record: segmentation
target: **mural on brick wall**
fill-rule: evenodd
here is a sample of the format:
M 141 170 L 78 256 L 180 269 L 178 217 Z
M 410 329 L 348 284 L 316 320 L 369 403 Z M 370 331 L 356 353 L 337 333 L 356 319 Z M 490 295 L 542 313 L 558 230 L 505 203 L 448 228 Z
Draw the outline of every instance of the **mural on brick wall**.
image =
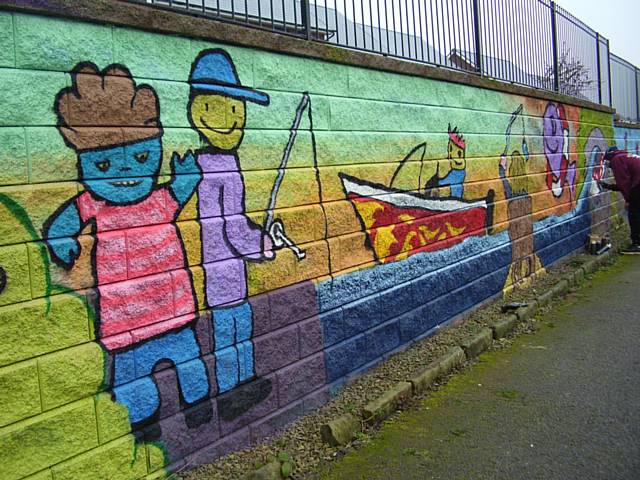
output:
M 132 425 L 137 425 L 153 417 L 159 407 L 158 390 L 150 376 L 157 362 L 166 359 L 177 365 L 181 395 L 187 405 L 200 401 L 208 392 L 207 376 L 192 326 L 195 315 L 195 299 L 181 241 L 173 222 L 199 182 L 199 175 L 181 175 L 196 170 L 195 157 L 189 152 L 181 159 L 176 153 L 172 160 L 173 179 L 169 184 L 157 185 L 162 153 L 162 131 L 158 98 L 153 89 L 145 85 L 137 86 L 125 66 L 112 65 L 101 71 L 93 64 L 81 63 L 72 71 L 72 86 L 61 91 L 55 102 L 59 130 L 65 141 L 78 155 L 78 176 L 85 190 L 61 206 L 45 223 L 44 231 L 53 261 L 66 269 L 72 268 L 82 249 L 76 237 L 89 225 L 96 230 L 91 262 L 98 294 L 96 300 L 96 329 L 99 341 L 111 357 L 110 383 L 117 401 L 127 407 Z
M 377 184 L 342 173 L 340 175 L 347 197 L 352 201 L 368 237 L 366 242 L 374 252 L 377 259 L 382 262 L 396 261 L 417 253 L 442 249 L 461 242 L 467 237 L 485 235 L 492 230 L 494 190 L 489 190 L 483 199 L 463 200 L 463 189 L 466 165 L 465 156 L 465 141 L 460 133 L 449 125 L 448 134 L 447 156 L 444 162 L 438 161 L 435 174 L 422 185 L 425 143 L 418 145 L 400 162 L 388 186 Z M 411 160 L 419 155 L 420 170 L 415 180 L 416 188 L 412 190 L 402 190 L 393 187 L 394 181 Z M 446 164 L 441 170 L 441 163 Z
M 0 341 L 0 403 L 0 477 L 17 480 L 43 471 L 58 478 L 77 478 L 83 470 L 138 478 L 154 472 L 196 465 L 259 441 L 327 400 L 347 379 L 482 302 L 528 283 L 555 261 L 582 247 L 591 233 L 606 234 L 616 199 L 594 182 L 608 175 L 601 156 L 614 137 L 610 115 L 582 108 L 454 84 L 179 38 L 104 26 L 93 26 L 47 18 L 88 44 L 96 37 L 110 55 L 80 53 L 48 36 L 39 38 L 41 18 L 16 14 L 19 29 L 33 26 L 32 35 L 13 39 L 33 52 L 55 47 L 61 54 L 37 71 L 3 63 L 0 122 Z M 618 132 L 615 141 L 633 142 L 632 133 Z M 104 42 L 114 37 L 118 52 Z
M 561 197 L 566 184 L 571 193 L 571 198 L 575 198 L 576 165 L 575 162 L 570 160 L 569 150 L 570 146 L 570 128 L 565 111 L 565 106 L 551 102 L 547 106 L 544 115 L 544 146 L 547 163 L 547 186 L 552 192 L 555 197 Z
M 511 265 L 505 288 L 520 286 L 525 286 L 535 273 L 542 271 L 542 266 L 538 258 L 535 254 L 533 242 L 533 212 L 532 199 L 529 193 L 529 167 L 530 156 L 522 104 L 512 114 L 505 133 L 505 148 L 501 156 L 498 168 L 500 177 L 502 181 L 508 212 L 508 229 L 512 250 L 512 258 Z

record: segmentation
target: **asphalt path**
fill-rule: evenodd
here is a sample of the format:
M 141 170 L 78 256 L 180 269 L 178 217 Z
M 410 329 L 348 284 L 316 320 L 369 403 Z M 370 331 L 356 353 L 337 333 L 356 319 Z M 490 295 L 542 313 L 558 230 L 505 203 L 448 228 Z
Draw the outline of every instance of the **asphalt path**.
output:
M 446 386 L 431 395 L 415 409 L 405 412 L 388 424 L 365 446 L 348 454 L 323 475 L 327 479 L 496 479 L 593 480 L 640 479 L 640 255 L 621 258 L 616 265 L 596 274 L 577 291 L 562 300 L 557 300 L 550 311 L 539 320 L 540 327 L 535 333 L 519 336 L 510 347 L 482 355 L 476 365 L 453 377 Z

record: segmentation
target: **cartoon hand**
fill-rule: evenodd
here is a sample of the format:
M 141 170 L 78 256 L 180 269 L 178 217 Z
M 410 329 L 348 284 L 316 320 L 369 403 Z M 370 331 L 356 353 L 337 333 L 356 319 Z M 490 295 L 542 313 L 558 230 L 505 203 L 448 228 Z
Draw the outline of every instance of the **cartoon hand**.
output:
M 303 260 L 306 256 L 306 252 L 302 250 L 287 237 L 282 221 L 278 219 L 273 222 L 268 231 L 270 239 L 272 242 L 272 248 L 280 249 L 281 248 L 286 247 L 292 250 L 297 257 L 298 261 Z M 266 242 L 265 244 L 265 251 L 266 249 Z
M 506 170 L 507 164 L 507 159 L 506 155 L 502 154 L 500 158 L 500 165 L 502 168 Z
M 277 249 L 284 248 L 285 244 L 283 237 L 284 233 L 284 228 L 282 223 L 280 220 L 276 220 L 270 225 L 268 232 L 269 240 L 272 249 L 276 248 Z M 265 243 L 265 250 L 266 248 L 266 241 Z
M 264 235 L 263 238 L 263 251 L 262 253 L 264 258 L 269 260 L 275 258 L 274 244 L 270 236 L 268 235 Z
M 190 149 L 189 149 L 181 159 L 177 152 L 173 152 L 171 162 L 171 169 L 175 174 L 179 174 L 200 173 L 201 169 L 197 163 L 196 158 Z
M 79 242 L 73 238 L 66 238 L 64 239 L 59 239 L 48 242 L 52 258 L 58 264 L 66 269 L 70 269 L 73 265 L 78 257 L 79 257 L 81 248 Z

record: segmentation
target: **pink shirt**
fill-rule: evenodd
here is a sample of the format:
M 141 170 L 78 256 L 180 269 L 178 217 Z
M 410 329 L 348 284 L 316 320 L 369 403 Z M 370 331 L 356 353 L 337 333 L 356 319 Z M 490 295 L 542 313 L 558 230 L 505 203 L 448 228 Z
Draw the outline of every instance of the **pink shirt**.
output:
M 111 350 L 127 346 L 186 324 L 194 318 L 195 304 L 190 275 L 185 267 L 185 259 L 180 239 L 174 221 L 180 207 L 165 186 L 154 190 L 145 200 L 129 205 L 112 205 L 96 198 L 87 190 L 77 197 L 76 203 L 82 222 L 95 221 L 97 244 L 95 248 L 94 265 L 99 294 L 99 337 L 106 349 Z

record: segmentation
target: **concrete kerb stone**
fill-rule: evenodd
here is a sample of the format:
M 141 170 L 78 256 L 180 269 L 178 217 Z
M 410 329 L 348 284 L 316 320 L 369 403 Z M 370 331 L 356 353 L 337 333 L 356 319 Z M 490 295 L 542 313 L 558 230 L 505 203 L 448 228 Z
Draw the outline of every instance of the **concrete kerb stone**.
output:
M 534 300 L 529 302 L 526 306 L 518 308 L 515 313 L 519 321 L 522 321 L 531 317 L 536 313 L 539 307 L 539 304 L 537 300 Z
M 605 263 L 610 259 L 612 255 L 611 251 L 607 251 L 601 255 L 594 258 L 583 264 L 582 268 L 585 274 L 589 274 L 593 272 L 598 269 L 601 265 Z
M 282 469 L 281 463 L 278 461 L 273 461 L 250 473 L 244 478 L 247 480 L 279 480 L 283 478 L 281 473 Z
M 406 381 L 402 381 L 393 386 L 392 388 L 364 406 L 362 410 L 363 419 L 368 425 L 373 425 L 387 418 L 396 411 L 399 405 L 409 399 L 412 395 L 412 384 Z
M 584 280 L 585 276 L 585 272 L 583 268 L 581 267 L 574 272 L 574 285 L 577 286 L 581 284 Z
M 513 314 L 509 314 L 506 318 L 500 319 L 492 323 L 490 326 L 493 332 L 493 338 L 498 339 L 506 337 L 510 332 L 512 332 L 520 321 L 517 315 Z
M 469 338 L 462 343 L 461 346 L 467 358 L 470 359 L 478 356 L 479 354 L 488 349 L 492 342 L 493 338 L 493 333 L 491 328 L 483 328 L 479 333 Z
M 414 376 L 408 380 L 412 385 L 412 391 L 413 395 L 421 394 L 427 390 L 437 378 L 447 374 L 466 360 L 465 355 L 463 350 L 459 347 L 454 347 L 448 352 L 427 366 L 426 369 Z
M 325 424 L 320 427 L 320 432 L 322 440 L 332 446 L 343 446 L 347 444 L 355 438 L 356 434 L 362 430 L 362 425 L 360 420 L 353 415 L 347 413 Z

